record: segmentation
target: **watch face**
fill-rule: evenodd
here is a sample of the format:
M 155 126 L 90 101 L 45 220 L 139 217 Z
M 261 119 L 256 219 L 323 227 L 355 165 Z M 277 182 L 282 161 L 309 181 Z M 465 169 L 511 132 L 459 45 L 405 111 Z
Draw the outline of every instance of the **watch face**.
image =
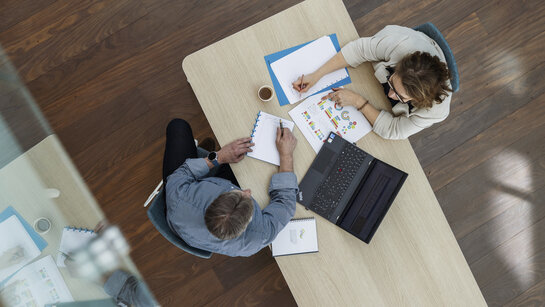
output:
M 216 159 L 217 155 L 217 153 L 215 152 L 210 152 L 208 155 L 208 160 L 212 161 Z

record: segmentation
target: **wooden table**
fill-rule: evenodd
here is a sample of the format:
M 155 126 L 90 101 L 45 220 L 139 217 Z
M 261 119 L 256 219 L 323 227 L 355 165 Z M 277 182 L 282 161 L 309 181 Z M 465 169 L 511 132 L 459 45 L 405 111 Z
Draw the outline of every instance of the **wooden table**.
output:
M 408 178 L 370 244 L 362 242 L 298 204 L 296 217 L 316 216 L 318 225 L 319 253 L 275 258 L 298 304 L 302 306 L 360 306 L 402 305 L 425 306 L 462 305 L 475 306 L 486 305 L 483 297 L 408 140 L 390 141 L 383 139 L 371 132 L 356 144 L 376 157 L 408 173 Z M 257 99 L 256 92 L 260 86 L 271 82 L 263 57 L 274 52 L 303 43 L 327 34 L 337 33 L 341 46 L 359 37 L 342 1 L 338 0 L 313 0 L 303 2 L 188 56 L 183 60 L 183 69 L 220 144 L 224 145 L 237 138 L 248 136 L 259 109 L 289 119 L 288 113 L 294 106 L 280 107 L 276 99 L 264 104 Z M 262 207 L 268 204 L 267 190 L 271 176 L 277 171 L 277 167 L 251 158 L 247 158 L 231 167 L 242 187 L 251 189 L 254 197 Z M 370 64 L 367 63 L 349 71 L 354 82 L 346 87 L 360 93 L 378 108 L 389 109 L 387 100 Z M 299 130 L 295 129 L 298 144 L 294 154 L 295 172 L 300 181 L 316 155 Z

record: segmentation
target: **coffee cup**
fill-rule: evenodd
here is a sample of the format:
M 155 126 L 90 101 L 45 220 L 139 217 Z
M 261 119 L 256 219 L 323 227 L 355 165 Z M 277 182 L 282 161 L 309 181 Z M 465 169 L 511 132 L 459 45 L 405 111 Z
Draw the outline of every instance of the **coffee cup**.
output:
M 44 234 L 48 232 L 51 228 L 51 224 L 50 220 L 44 217 L 42 217 L 35 220 L 34 225 L 34 229 L 40 234 Z
M 257 93 L 258 95 L 258 97 L 261 101 L 266 102 L 271 101 L 274 96 L 274 91 L 272 87 L 267 85 L 265 85 L 260 87 Z

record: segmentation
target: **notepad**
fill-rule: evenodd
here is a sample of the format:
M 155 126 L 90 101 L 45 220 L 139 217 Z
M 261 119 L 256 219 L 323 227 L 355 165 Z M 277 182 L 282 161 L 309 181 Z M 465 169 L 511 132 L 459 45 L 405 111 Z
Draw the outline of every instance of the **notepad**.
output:
M 66 226 L 63 230 L 59 250 L 60 252 L 57 257 L 57 266 L 62 267 L 66 267 L 65 263 L 66 257 L 64 254 L 68 254 L 75 251 L 80 248 L 84 246 L 92 239 L 96 237 L 96 233 L 92 230 L 84 228 L 80 228 L 70 227 Z
M 314 72 L 337 54 L 337 52 L 330 36 L 324 36 L 314 41 L 276 61 L 271 63 L 271 67 L 278 80 L 280 85 L 290 104 L 295 103 L 338 82 L 349 77 L 347 70 L 343 68 L 330 73 L 324 76 L 313 86 L 306 93 L 299 93 L 293 87 L 292 83 L 304 74 L 309 74 Z
M 285 228 L 280 231 L 272 243 L 272 253 L 274 257 L 287 255 L 318 252 L 318 246 L 316 226 L 316 221 L 314 217 L 309 218 L 293 219 L 287 224 Z
M 251 148 L 253 151 L 248 153 L 247 156 L 280 166 L 280 159 L 278 151 L 276 147 L 276 143 L 277 129 L 280 125 L 280 120 L 282 120 L 282 124 L 284 128 L 288 128 L 291 132 L 295 126 L 294 122 L 278 117 L 262 111 L 259 111 L 251 134 L 252 142 L 256 144 Z

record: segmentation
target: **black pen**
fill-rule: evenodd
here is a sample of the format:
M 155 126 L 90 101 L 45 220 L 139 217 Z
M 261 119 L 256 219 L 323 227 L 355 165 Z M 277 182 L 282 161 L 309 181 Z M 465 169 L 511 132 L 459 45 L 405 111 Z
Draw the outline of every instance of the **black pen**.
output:
M 281 118 L 280 121 L 280 125 L 281 133 L 281 137 L 283 137 L 283 126 Z

